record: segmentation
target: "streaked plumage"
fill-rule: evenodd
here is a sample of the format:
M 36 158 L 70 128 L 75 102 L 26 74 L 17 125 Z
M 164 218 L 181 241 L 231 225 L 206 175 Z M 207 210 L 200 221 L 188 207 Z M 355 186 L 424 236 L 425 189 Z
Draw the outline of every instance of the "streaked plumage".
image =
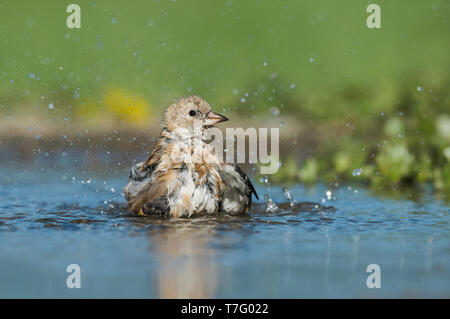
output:
M 195 214 L 212 214 L 220 212 L 233 213 L 242 213 L 247 211 L 251 204 L 252 194 L 258 198 L 251 181 L 239 167 L 221 162 L 208 148 L 208 144 L 196 135 L 194 131 L 194 121 L 202 121 L 201 130 L 207 129 L 217 123 L 227 120 L 224 116 L 214 113 L 207 102 L 196 96 L 181 99 L 176 103 L 169 106 L 164 115 L 162 131 L 152 153 L 146 161 L 136 164 L 131 170 L 128 183 L 124 190 L 131 211 L 137 213 L 169 215 L 173 217 L 191 216 Z M 185 161 L 184 159 L 192 155 L 194 143 L 200 143 L 204 149 L 203 156 L 200 162 Z

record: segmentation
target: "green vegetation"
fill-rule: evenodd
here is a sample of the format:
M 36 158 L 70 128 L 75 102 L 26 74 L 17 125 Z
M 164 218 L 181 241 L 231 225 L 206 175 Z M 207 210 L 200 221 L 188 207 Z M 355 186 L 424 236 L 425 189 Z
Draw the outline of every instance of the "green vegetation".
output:
M 448 97 L 448 88 L 450 84 L 448 79 L 438 79 L 440 85 L 414 88 L 408 82 L 420 83 L 415 80 L 405 80 L 405 87 L 390 87 L 390 91 L 382 96 L 384 109 L 373 113 L 350 112 L 340 117 L 334 115 L 322 120 L 321 125 L 326 131 L 327 123 L 335 129 L 340 128 L 341 132 L 323 143 L 316 152 L 302 163 L 291 157 L 284 160 L 278 173 L 272 177 L 272 181 L 281 182 L 288 180 L 310 183 L 319 181 L 338 182 L 358 181 L 378 187 L 418 186 L 432 183 L 437 190 L 446 192 L 450 191 L 450 105 Z M 351 101 L 336 101 L 336 103 L 351 103 L 355 105 L 363 105 L 372 101 L 377 101 L 377 96 L 383 95 L 385 88 L 379 88 L 367 96 L 351 97 Z M 311 117 L 315 115 L 307 113 L 302 116 Z M 331 124 L 337 120 L 339 125 Z
M 131 127 L 144 127 L 150 122 L 157 123 L 162 108 L 176 97 L 194 94 L 202 96 L 217 108 L 255 121 L 276 117 L 294 119 L 300 128 L 305 123 L 323 132 L 330 132 L 325 139 L 317 138 L 318 147 L 303 160 L 294 155 L 283 158 L 281 170 L 271 180 L 283 183 L 290 181 L 315 182 L 319 181 L 360 180 L 371 185 L 420 185 L 430 181 L 438 189 L 450 189 L 449 110 L 450 29 L 448 25 L 450 6 L 444 1 L 377 1 L 382 11 L 382 29 L 366 28 L 366 2 L 354 0 L 342 2 L 330 0 L 313 1 L 233 0 L 214 1 L 200 0 L 178 1 L 161 0 L 126 2 L 117 0 L 81 1 L 82 29 L 67 29 L 65 8 L 70 2 L 46 0 L 26 3 L 12 2 L 0 4 L 0 116 L 20 121 L 22 115 L 52 118 L 60 122 L 64 118 L 81 125 L 97 125 L 101 119 L 111 118 Z M 291 125 L 283 128 L 289 134 L 297 129 Z M 279 116 L 270 111 L 274 106 L 280 111 Z

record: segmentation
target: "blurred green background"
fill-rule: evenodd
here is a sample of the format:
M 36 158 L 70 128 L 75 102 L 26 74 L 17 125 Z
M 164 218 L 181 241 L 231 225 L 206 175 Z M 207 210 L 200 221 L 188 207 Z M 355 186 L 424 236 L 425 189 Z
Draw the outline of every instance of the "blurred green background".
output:
M 77 1 L 81 8 L 81 29 L 66 28 L 66 7 L 72 1 L 1 1 L 0 6 L 0 124 L 9 128 L 0 132 L 4 141 L 12 134 L 20 134 L 31 121 L 43 131 L 58 131 L 69 122 L 73 131 L 95 126 L 98 131 L 120 128 L 131 130 L 157 126 L 163 109 L 177 97 L 195 94 L 201 96 L 222 112 L 233 113 L 248 126 L 259 127 L 265 120 L 276 120 L 291 152 L 284 152 L 280 172 L 271 178 L 274 182 L 362 180 L 372 185 L 421 185 L 430 182 L 438 189 L 450 189 L 450 120 L 449 111 L 450 27 L 449 23 L 450 1 L 375 1 L 381 8 L 381 29 L 369 29 L 366 25 L 368 1 L 281 1 L 267 0 L 223 1 L 189 0 L 110 1 Z M 301 156 L 294 150 L 299 148 L 305 149 Z

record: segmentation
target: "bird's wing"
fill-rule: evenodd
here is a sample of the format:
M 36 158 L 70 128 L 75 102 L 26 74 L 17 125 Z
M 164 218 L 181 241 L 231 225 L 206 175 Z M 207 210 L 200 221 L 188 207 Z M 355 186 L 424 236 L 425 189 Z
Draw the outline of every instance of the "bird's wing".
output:
M 254 194 L 257 200 L 258 199 L 259 201 L 259 198 L 253 185 L 249 177 L 241 170 L 239 166 L 235 165 L 233 165 L 233 166 L 235 170 L 241 177 L 246 185 L 250 190 L 250 197 L 252 193 L 253 194 Z
M 140 162 L 132 167 L 130 171 L 129 178 L 129 180 L 139 182 L 149 178 L 155 169 L 156 165 L 148 165 L 147 166 L 145 162 Z
M 167 214 L 170 209 L 167 196 L 167 184 L 171 182 L 177 181 L 177 175 L 175 171 L 166 172 L 156 171 L 156 165 L 148 165 L 139 163 L 133 167 L 130 173 L 129 182 L 125 189 L 125 193 L 128 203 L 130 211 L 137 213 L 141 211 L 144 213 L 152 213 Z

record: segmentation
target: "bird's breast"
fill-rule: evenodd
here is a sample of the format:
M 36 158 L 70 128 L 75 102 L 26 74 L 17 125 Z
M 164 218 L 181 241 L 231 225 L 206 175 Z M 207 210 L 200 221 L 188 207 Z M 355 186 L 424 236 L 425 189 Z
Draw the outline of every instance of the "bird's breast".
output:
M 174 210 L 174 214 L 180 216 L 187 215 L 191 215 L 195 213 L 215 213 L 218 211 L 221 191 L 221 180 L 216 168 L 203 164 L 185 164 L 183 168 L 178 170 L 178 178 L 173 181 L 169 186 L 169 199 L 171 206 Z

